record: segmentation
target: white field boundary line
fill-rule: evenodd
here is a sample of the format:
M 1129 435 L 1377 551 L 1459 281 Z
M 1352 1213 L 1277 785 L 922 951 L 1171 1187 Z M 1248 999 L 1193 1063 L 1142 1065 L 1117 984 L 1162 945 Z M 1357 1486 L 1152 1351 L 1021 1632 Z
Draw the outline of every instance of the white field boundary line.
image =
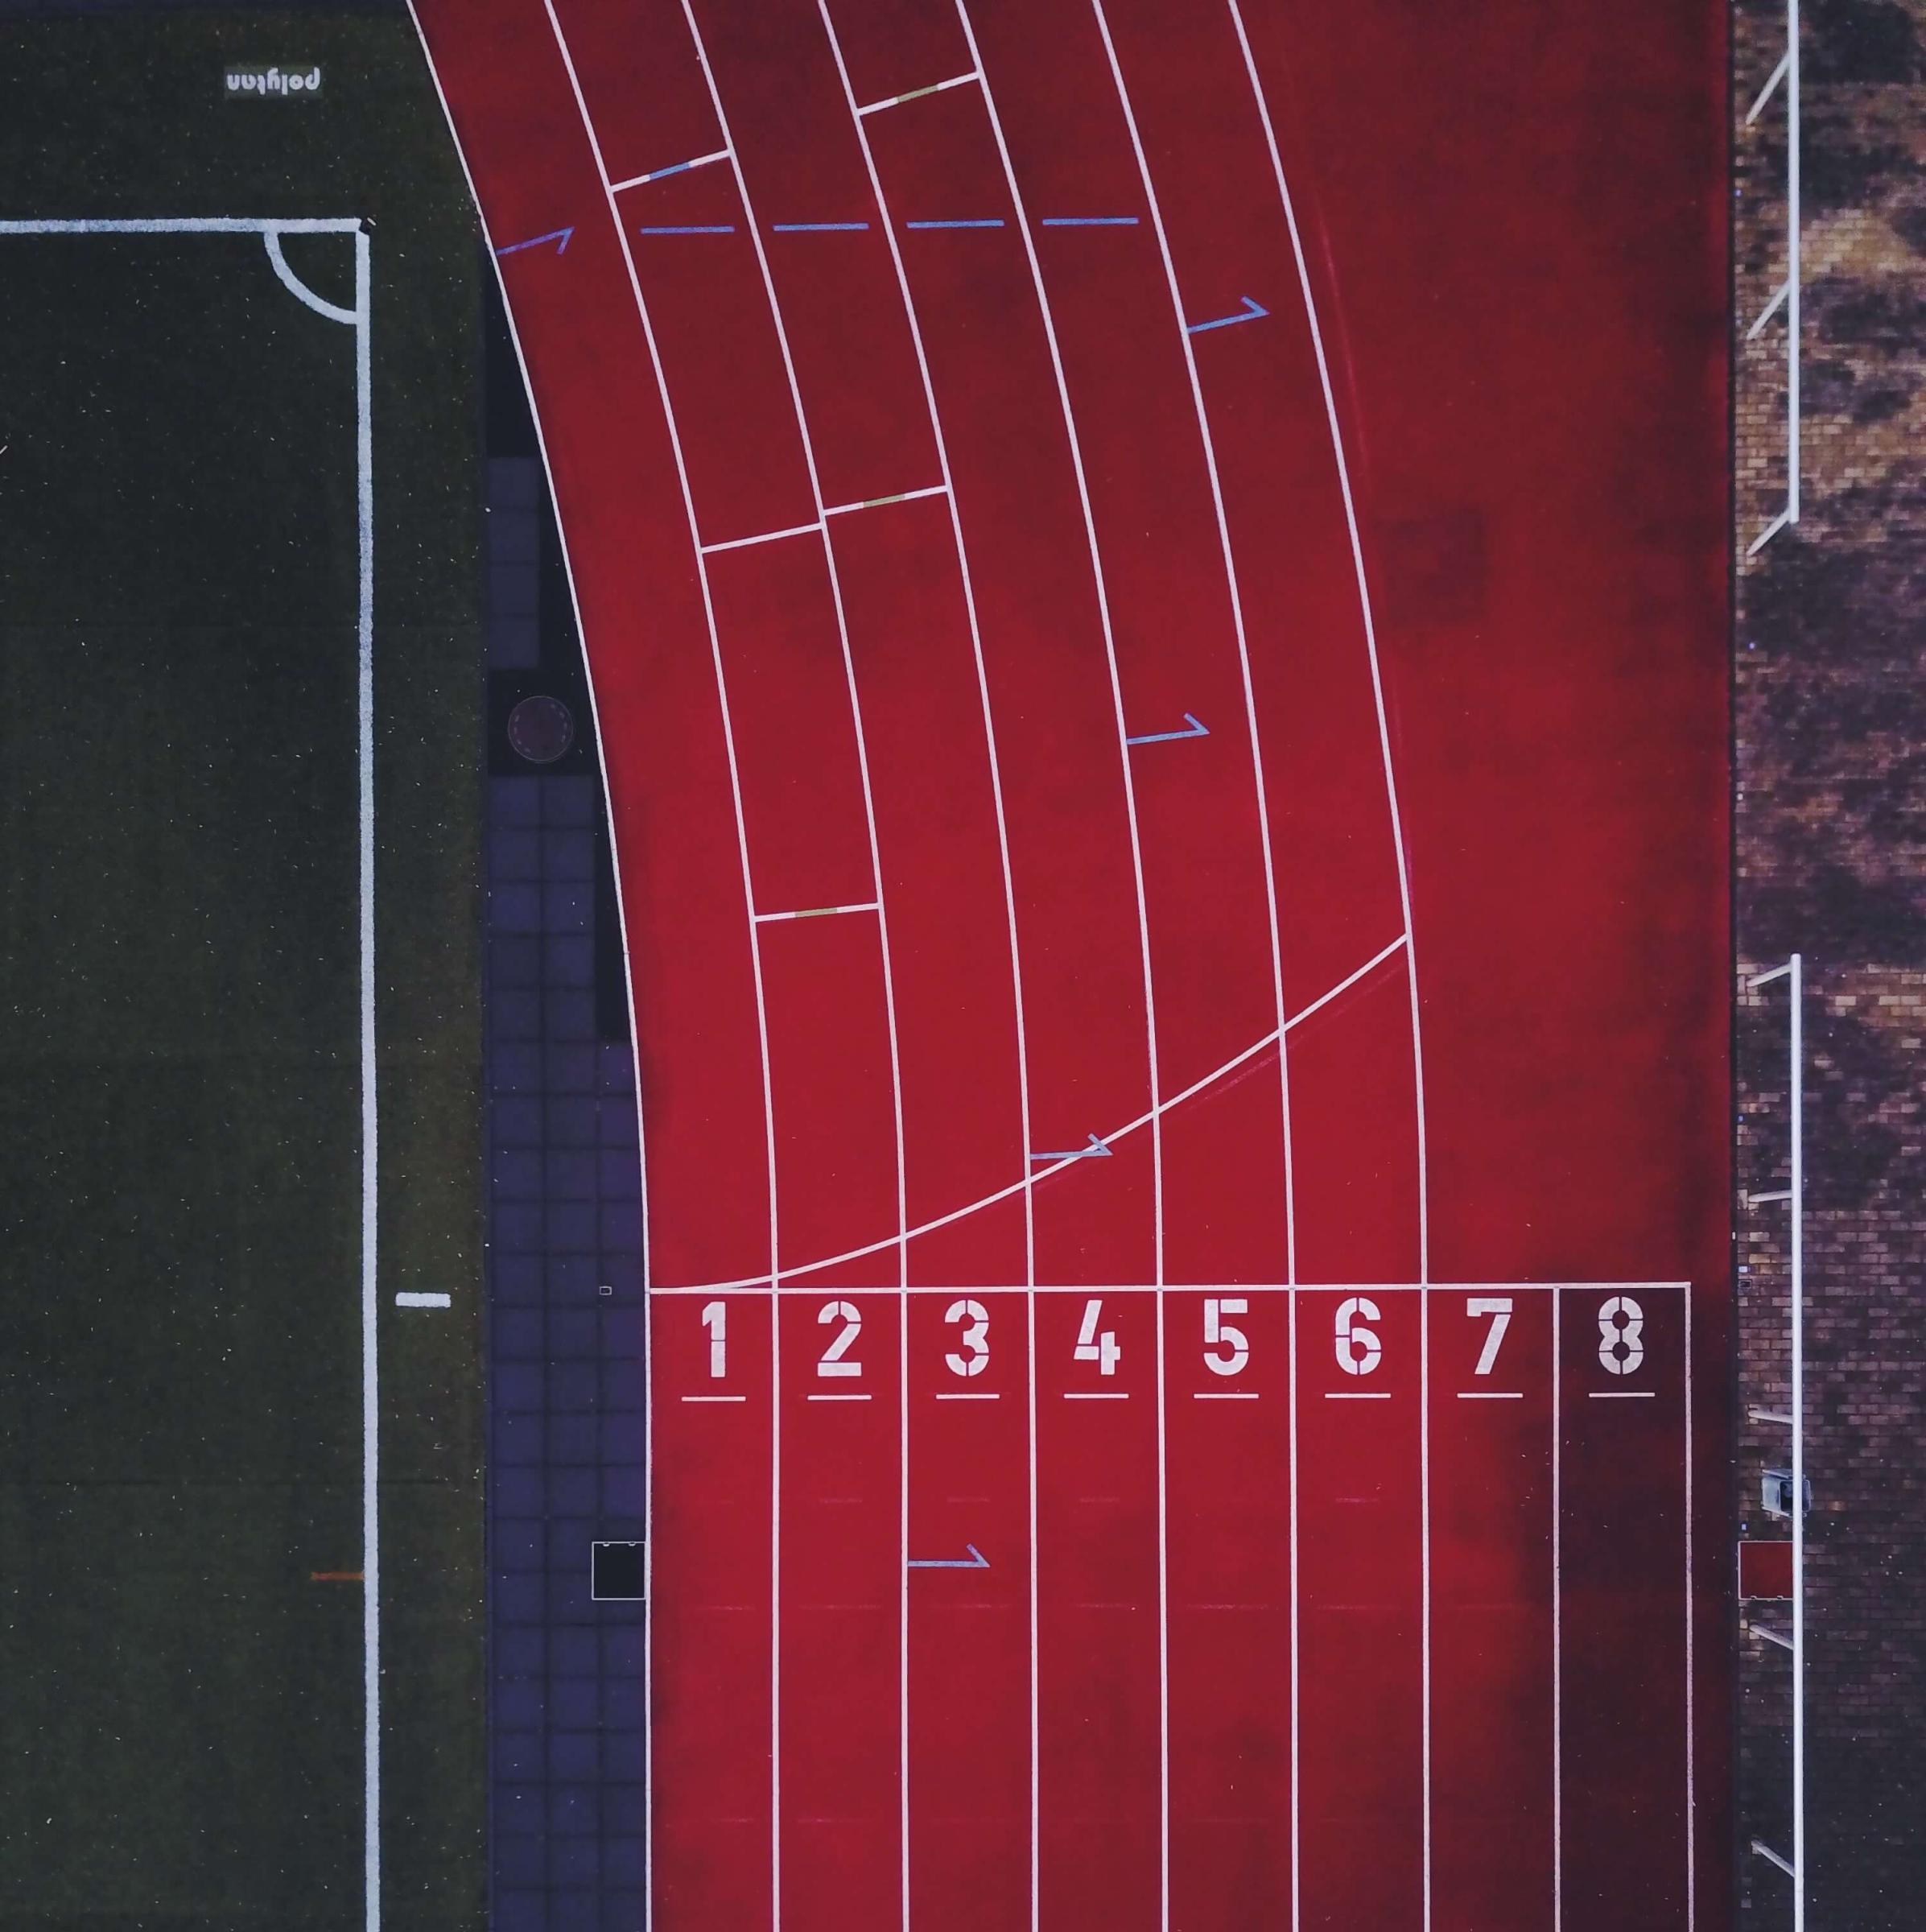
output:
M 759 931 L 753 915 L 753 894 L 740 774 L 726 676 L 707 567 L 678 420 L 631 245 L 569 46 L 552 0 L 542 2 L 602 188 L 605 206 L 618 241 L 663 411 L 699 580 L 717 688 L 743 882 L 744 912 L 753 976 L 765 1121 L 770 1265 L 776 1269 L 780 1258 L 776 1144 L 765 993 Z M 773 1823 L 770 1883 L 773 1926 L 781 1926 L 781 1871 L 779 1715 L 781 1689 L 780 1543 L 781 1431 L 772 1429 L 770 1446 L 771 1740 L 770 1805 Z M 645 1853 L 645 1923 L 653 1924 L 653 1801 L 650 1798 L 650 1847 Z M 781 1324 L 771 1311 L 771 1371 L 773 1385 L 781 1384 Z
M 1027 1154 L 1033 1146 L 1022 967 L 1017 933 L 1012 873 L 999 749 L 971 570 L 942 425 L 925 342 L 897 230 L 881 179 L 863 109 L 857 101 L 827 0 L 817 5 L 889 250 L 918 369 L 948 513 L 964 602 L 981 712 L 1008 925 L 1021 1146 Z M 1037 1932 L 1039 1915 L 1040 1757 L 1038 1657 L 1037 1411 L 1036 1379 L 1033 1372 L 1026 1379 L 1027 1525 L 1029 1544 L 1029 1685 L 1031 1927 Z M 1030 1363 L 1037 1356 L 1033 1179 L 1027 1167 L 1017 1190 L 1022 1194 L 1025 1228 L 1026 1346 Z
M 1240 584 L 1215 448 L 1215 440 L 1168 233 L 1132 100 L 1101 0 L 1092 0 L 1092 7 L 1154 229 L 1183 359 L 1207 477 L 1233 624 L 1252 762 L 1264 875 L 1275 1009 L 1280 1037 L 1289 1022 L 1282 976 L 1278 897 L 1270 832 L 1269 803 Z M 1296 1216 L 1288 1054 L 1280 1051 L 1278 1061 L 1288 1278 L 1296 1278 Z M 1297 1706 L 1297 1520 L 1294 1501 L 1294 1451 L 1288 1480 L 1293 1495 L 1289 1526 L 1291 1591 L 1289 1671 L 1293 1715 Z M 1298 1831 L 1297 1727 L 1293 1715 L 1292 1735 L 1292 1868 L 1297 1869 Z M 1160 1592 L 1159 1633 L 1162 1682 L 1168 1686 L 1168 1613 L 1166 1596 Z M 1168 1923 L 1169 1776 L 1165 1767 L 1163 1830 L 1166 1855 L 1165 1916 Z M 1160 1461 L 1160 1545 L 1167 1538 L 1167 1502 L 1163 1466 Z M 1163 1726 L 1167 1754 L 1169 1713 L 1165 1709 Z
M 908 1229 L 911 1239 L 953 1223 L 1021 1193 L 1087 1158 L 1081 1153 L 1068 1155 L 991 1194 Z M 1273 1030 L 1184 1089 L 1161 1100 L 1157 1113 L 1167 1113 L 1235 1072 L 1278 1042 L 1279 1033 Z M 1403 947 L 1406 942 L 1400 936 L 1290 1018 L 1283 1030 L 1288 1034 L 1353 987 Z M 847 1252 L 779 1270 L 775 1278 L 785 1282 L 877 1253 L 897 1245 L 893 1236 Z M 678 1286 L 658 1286 L 653 1291 L 658 1294 L 686 1294 L 769 1288 L 771 1276 L 760 1275 Z M 1148 1111 L 1102 1137 L 1101 1144 L 1107 1147 L 1150 1123 L 1153 1115 Z
M 846 683 L 864 815 L 881 970 L 890 1071 L 897 1236 L 899 1393 L 898 1818 L 901 1905 L 904 1932 L 909 1925 L 909 1450 L 908 1259 L 906 1164 L 901 1053 L 889 924 L 864 713 L 826 499 L 782 305 L 776 289 L 761 229 L 742 168 L 733 133 L 692 5 L 683 0 L 683 11 L 717 122 L 755 253 L 799 436 L 827 575 Z M 777 1722 L 774 1748 L 780 1750 L 782 1733 Z
M 1391 748 L 1373 612 L 1356 509 L 1329 363 L 1301 234 L 1269 106 L 1238 0 L 1226 0 L 1260 117 L 1289 233 L 1324 398 L 1332 452 L 1345 511 L 1376 713 L 1387 799 L 1391 816 L 1403 919 L 1411 1015 L 1417 1146 L 1420 1278 L 1429 1279 L 1428 1162 L 1424 1067 L 1419 993 L 1412 921 L 1408 862 Z M 1422 1585 L 1421 1624 L 1423 1928 L 1429 1932 L 1433 1922 L 1432 1708 L 1429 1298 L 1421 1302 L 1420 1410 L 1421 1567 Z M 1293 1926 L 1300 1920 L 1293 1866 Z
M 357 568 L 357 1040 L 361 1148 L 360 1281 L 362 1406 L 364 1910 L 366 1932 L 378 1932 L 381 1918 L 381 1840 L 378 1295 L 378 1074 L 375 1040 L 373 634 L 373 502 L 371 423 L 371 241 L 360 218 L 168 217 L 0 220 L 0 236 L 256 234 L 262 237 L 270 266 L 282 285 L 314 312 L 355 331 Z M 289 233 L 348 235 L 354 239 L 355 299 L 352 310 L 327 302 L 295 276 L 280 248 L 280 236 Z

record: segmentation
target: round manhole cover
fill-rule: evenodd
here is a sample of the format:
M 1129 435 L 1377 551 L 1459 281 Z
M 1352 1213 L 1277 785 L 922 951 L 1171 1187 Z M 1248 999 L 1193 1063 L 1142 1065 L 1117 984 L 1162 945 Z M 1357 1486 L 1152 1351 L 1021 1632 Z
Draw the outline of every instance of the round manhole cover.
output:
M 559 759 L 571 748 L 574 733 L 572 716 L 566 705 L 554 697 L 539 695 L 526 698 L 515 705 L 509 715 L 507 729 L 509 744 L 519 756 L 534 764 L 549 764 Z

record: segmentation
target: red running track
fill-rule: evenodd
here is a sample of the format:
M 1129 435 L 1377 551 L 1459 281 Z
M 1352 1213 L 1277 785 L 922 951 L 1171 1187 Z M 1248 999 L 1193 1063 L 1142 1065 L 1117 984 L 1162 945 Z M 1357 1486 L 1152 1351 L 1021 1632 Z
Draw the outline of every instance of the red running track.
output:
M 650 1912 L 661 1928 L 1301 1927 L 1533 1932 L 1726 1923 L 1722 1360 L 1726 1321 L 1723 52 L 1719 9 L 1633 0 L 1630 14 L 1507 0 L 1443 22 L 1394 0 L 1314 9 L 1301 0 L 418 0 L 421 25 L 500 267 L 555 488 L 596 699 L 637 1017 L 651 1292 Z

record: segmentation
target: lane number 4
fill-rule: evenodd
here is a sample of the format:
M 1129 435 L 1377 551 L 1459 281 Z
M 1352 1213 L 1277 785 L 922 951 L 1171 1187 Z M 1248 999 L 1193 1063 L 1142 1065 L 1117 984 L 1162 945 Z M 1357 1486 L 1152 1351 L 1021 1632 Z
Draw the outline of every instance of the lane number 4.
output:
M 1101 1318 L 1102 1298 L 1093 1298 L 1087 1301 L 1074 1351 L 1075 1360 L 1096 1361 L 1101 1376 L 1114 1375 L 1121 1352 L 1113 1330 L 1098 1331 L 1098 1323 Z

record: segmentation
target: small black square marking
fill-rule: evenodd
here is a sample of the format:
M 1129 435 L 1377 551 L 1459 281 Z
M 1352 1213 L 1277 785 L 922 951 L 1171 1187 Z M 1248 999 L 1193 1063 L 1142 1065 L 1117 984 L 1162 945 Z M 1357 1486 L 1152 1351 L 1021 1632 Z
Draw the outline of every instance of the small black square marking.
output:
M 646 1571 L 645 1544 L 641 1542 L 596 1541 L 592 1543 L 592 1600 L 600 1601 L 641 1601 L 645 1596 Z

